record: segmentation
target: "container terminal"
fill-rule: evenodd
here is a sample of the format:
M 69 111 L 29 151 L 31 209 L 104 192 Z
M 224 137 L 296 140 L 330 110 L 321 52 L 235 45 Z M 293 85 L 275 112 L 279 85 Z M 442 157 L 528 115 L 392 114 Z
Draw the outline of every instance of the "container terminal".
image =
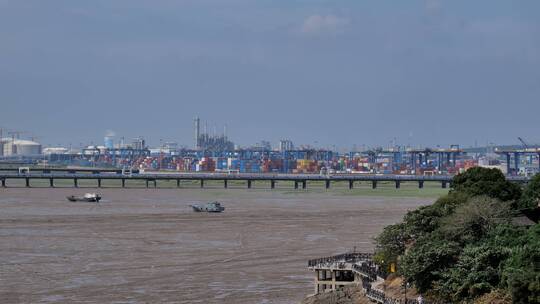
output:
M 413 148 L 404 146 L 381 147 L 346 152 L 302 146 L 296 147 L 291 140 L 283 139 L 274 148 L 267 140 L 250 147 L 238 147 L 229 139 L 225 126 L 222 134 L 217 134 L 214 127 L 214 133 L 209 135 L 206 124 L 202 131 L 199 117 L 194 119 L 194 140 L 192 148 L 180 147 L 174 142 L 160 142 L 159 147 L 150 147 L 141 136 L 128 143 L 122 138 L 115 143 L 114 134 L 106 134 L 103 145 L 87 145 L 78 149 L 61 147 L 45 147 L 33 140 L 20 139 L 19 131 L 8 132 L 11 137 L 0 137 L 0 167 L 23 165 L 39 165 L 47 167 L 69 167 L 116 168 L 152 172 L 160 171 L 173 172 L 258 173 L 304 174 L 382 174 L 405 175 L 454 175 L 476 166 L 497 168 L 509 176 L 531 176 L 540 171 L 540 146 L 528 144 L 520 138 L 522 145 L 475 148 L 463 148 L 458 145 L 450 145 L 446 148 L 436 147 Z

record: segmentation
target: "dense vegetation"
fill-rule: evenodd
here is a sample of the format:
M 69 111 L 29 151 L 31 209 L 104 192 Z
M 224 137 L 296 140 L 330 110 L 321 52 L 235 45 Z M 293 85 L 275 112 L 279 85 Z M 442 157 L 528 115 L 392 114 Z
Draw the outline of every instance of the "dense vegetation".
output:
M 540 224 L 526 226 L 514 224 L 513 219 L 525 209 L 536 208 L 540 199 L 540 175 L 538 175 L 523 189 L 518 185 L 507 181 L 502 173 L 497 169 L 473 168 L 455 177 L 449 194 L 439 199 L 432 205 L 422 207 L 407 213 L 402 222 L 394 225 L 387 226 L 376 239 L 376 258 L 381 265 L 388 266 L 392 263 L 396 263 L 398 273 L 415 286 L 418 291 L 442 302 L 471 302 L 488 293 L 498 294 L 514 303 L 540 303 Z

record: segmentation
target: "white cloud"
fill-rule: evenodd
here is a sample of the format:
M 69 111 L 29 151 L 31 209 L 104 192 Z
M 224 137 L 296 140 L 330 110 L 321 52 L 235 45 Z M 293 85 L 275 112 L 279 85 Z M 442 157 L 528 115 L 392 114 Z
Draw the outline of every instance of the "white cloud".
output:
M 330 33 L 337 33 L 343 31 L 345 27 L 349 24 L 349 19 L 332 15 L 324 15 L 326 16 L 318 15 L 312 15 L 305 19 L 303 23 L 300 31 L 307 34 Z

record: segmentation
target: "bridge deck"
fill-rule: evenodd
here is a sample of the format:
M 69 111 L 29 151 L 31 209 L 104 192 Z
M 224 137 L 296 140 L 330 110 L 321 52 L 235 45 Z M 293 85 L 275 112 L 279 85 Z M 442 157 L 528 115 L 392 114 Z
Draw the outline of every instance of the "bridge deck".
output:
M 249 189 L 254 181 L 271 181 L 271 188 L 274 188 L 276 181 L 293 181 L 295 185 L 295 189 L 299 188 L 298 184 L 301 183 L 304 190 L 308 181 L 322 181 L 326 183 L 326 188 L 330 188 L 331 182 L 345 181 L 349 183 L 349 188 L 352 189 L 355 182 L 365 181 L 373 183 L 373 188 L 376 188 L 378 182 L 394 182 L 397 189 L 400 188 L 401 182 L 417 182 L 420 188 L 424 187 L 424 182 L 439 182 L 444 189 L 452 180 L 453 176 L 449 175 L 419 176 L 421 175 L 372 175 L 349 174 L 329 175 L 307 174 L 235 174 L 213 173 L 197 173 L 137 174 L 130 174 L 128 175 L 115 172 L 68 173 L 55 172 L 45 173 L 40 173 L 29 172 L 25 173 L 0 173 L 0 179 L 2 187 L 6 187 L 6 180 L 13 179 L 22 179 L 26 180 L 26 186 L 30 188 L 30 180 L 40 179 L 50 181 L 50 187 L 54 186 L 54 180 L 66 179 L 70 179 L 74 181 L 74 186 L 77 187 L 77 180 L 97 180 L 100 188 L 102 180 L 121 180 L 123 188 L 126 181 L 133 180 L 146 181 L 147 185 L 149 181 L 153 181 L 156 188 L 156 181 L 168 181 L 175 180 L 180 187 L 180 180 L 195 180 L 200 181 L 202 188 L 204 185 L 204 181 L 219 180 L 224 181 L 224 187 L 227 188 L 227 181 L 246 181 Z M 516 182 L 528 182 L 528 177 L 508 177 L 509 180 Z

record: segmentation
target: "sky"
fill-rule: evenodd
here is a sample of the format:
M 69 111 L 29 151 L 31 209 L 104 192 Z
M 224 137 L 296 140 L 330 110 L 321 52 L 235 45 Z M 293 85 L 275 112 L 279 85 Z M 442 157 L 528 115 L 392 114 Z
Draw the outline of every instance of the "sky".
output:
M 143 136 L 153 145 L 162 141 L 175 141 L 187 146 L 194 145 L 193 119 L 197 116 L 208 122 L 209 130 L 227 128 L 228 135 L 236 143 L 246 146 L 266 139 L 275 145 L 281 138 L 318 147 L 387 146 L 394 142 L 399 145 L 428 146 L 459 144 L 465 147 L 489 143 L 518 144 L 517 136 L 539 144 L 538 120 L 540 109 L 540 1 L 456 0 L 365 1 L 357 0 L 147 0 L 0 0 L 0 128 L 25 131 L 20 137 L 34 136 L 38 141 L 51 146 L 87 143 L 102 143 L 106 132 L 114 132 L 117 138 Z

